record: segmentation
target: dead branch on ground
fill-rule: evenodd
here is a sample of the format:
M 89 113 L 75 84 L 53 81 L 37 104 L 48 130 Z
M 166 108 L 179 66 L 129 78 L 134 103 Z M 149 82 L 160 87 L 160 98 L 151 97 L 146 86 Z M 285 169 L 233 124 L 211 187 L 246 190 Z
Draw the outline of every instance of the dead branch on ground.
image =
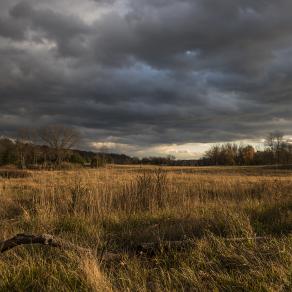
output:
M 0 253 L 3 253 L 16 247 L 22 245 L 27 245 L 38 244 L 62 249 L 67 250 L 71 250 L 78 253 L 80 255 L 94 255 L 91 249 L 84 248 L 64 240 L 52 235 L 46 234 L 39 235 L 17 234 L 17 235 L 9 239 L 0 242 Z M 172 250 L 181 251 L 194 247 L 196 240 L 192 239 L 186 239 L 188 240 L 174 241 L 166 241 L 156 242 L 142 243 L 134 247 L 133 250 L 136 255 L 141 255 L 154 256 L 160 253 L 168 252 Z M 110 252 L 106 252 L 103 250 L 101 255 L 100 262 L 109 261 L 119 260 L 123 257 L 119 254 Z M 246 238 L 227 238 L 223 239 L 227 242 L 262 241 L 267 240 L 267 237 L 256 237 Z

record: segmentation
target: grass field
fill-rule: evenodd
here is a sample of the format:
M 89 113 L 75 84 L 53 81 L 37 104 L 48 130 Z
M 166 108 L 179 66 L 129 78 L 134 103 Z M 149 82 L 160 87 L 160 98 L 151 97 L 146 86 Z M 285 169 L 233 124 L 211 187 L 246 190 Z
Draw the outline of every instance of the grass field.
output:
M 193 168 L 165 167 L 161 169 L 149 166 L 111 166 L 104 169 L 49 172 L 29 172 L 25 177 L 0 177 L 0 241 L 11 237 L 18 233 L 41 234 L 46 233 L 51 234 L 82 247 L 91 249 L 93 255 L 80 255 L 74 251 L 35 245 L 17 247 L 0 255 L 0 291 L 292 291 L 292 170 L 263 167 L 225 167 Z M 161 243 L 167 241 L 184 241 L 189 239 L 194 240 L 191 247 L 179 249 L 160 249 L 152 254 L 138 253 L 136 248 L 143 243 Z M 108 261 L 105 256 L 108 252 L 120 256 Z M 264 238 L 256 241 L 255 236 Z

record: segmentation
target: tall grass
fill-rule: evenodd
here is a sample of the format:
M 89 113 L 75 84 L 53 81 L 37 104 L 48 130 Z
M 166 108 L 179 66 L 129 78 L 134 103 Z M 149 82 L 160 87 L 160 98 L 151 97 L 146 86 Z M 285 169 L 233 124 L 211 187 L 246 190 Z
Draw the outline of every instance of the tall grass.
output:
M 80 257 L 73 252 L 35 246 L 19 247 L 0 256 L 0 291 L 175 291 L 213 291 L 288 291 L 292 289 L 292 181 L 291 172 L 257 168 L 158 168 L 157 167 L 118 167 L 90 170 L 44 172 L 30 172 L 29 177 L 0 178 L 0 240 L 21 232 L 54 234 L 79 245 L 91 248 L 95 257 Z M 132 252 L 132 248 L 143 242 L 159 242 L 165 240 L 184 240 L 189 238 L 196 239 L 195 247 L 182 251 L 172 251 L 148 257 L 138 256 Z M 105 250 L 121 254 L 122 260 L 99 264 L 100 256 Z M 251 238 L 257 236 L 268 237 L 262 242 L 248 240 L 240 242 L 230 242 L 225 239 L 234 237 Z

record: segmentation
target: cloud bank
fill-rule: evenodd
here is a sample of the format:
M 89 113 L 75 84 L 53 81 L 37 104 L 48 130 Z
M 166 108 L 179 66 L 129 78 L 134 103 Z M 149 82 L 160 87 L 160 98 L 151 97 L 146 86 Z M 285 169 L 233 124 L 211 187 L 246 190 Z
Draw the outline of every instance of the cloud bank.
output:
M 160 149 L 169 149 L 167 145 L 185 145 L 191 143 L 210 143 L 225 141 L 263 138 L 269 131 L 280 130 L 292 136 L 292 2 L 288 0 L 273 1 L 269 0 L 132 0 L 42 1 L 30 0 L 24 1 L 2 0 L 0 6 L 0 130 L 2 134 L 13 135 L 18 127 L 56 123 L 62 123 L 75 126 L 82 131 L 87 148 L 93 148 L 100 143 L 106 143 L 134 154 Z

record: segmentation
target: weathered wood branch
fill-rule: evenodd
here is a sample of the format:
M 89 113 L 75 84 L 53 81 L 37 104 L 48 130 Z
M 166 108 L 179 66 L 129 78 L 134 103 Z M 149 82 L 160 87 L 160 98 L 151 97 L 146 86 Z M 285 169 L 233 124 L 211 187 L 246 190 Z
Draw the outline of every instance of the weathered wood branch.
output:
M 37 235 L 21 234 L 17 234 L 17 235 L 9 239 L 0 242 L 0 253 L 3 253 L 21 245 L 29 245 L 38 244 L 58 248 L 65 250 L 70 250 L 75 252 L 81 256 L 84 255 L 89 256 L 93 256 L 93 253 L 91 249 L 84 248 L 64 240 L 52 235 L 48 234 Z M 108 252 L 103 251 L 101 255 L 100 262 L 108 262 L 121 260 L 122 256 L 119 254 Z
M 143 254 L 151 256 L 158 254 L 156 253 L 161 253 L 168 252 L 171 250 L 181 251 L 194 247 L 197 240 L 193 239 L 186 239 L 188 240 L 172 241 L 167 241 L 153 242 L 143 243 L 137 246 L 135 251 L 139 254 L 143 255 Z M 224 238 L 222 239 L 226 242 L 237 242 L 254 241 L 259 242 L 268 239 L 268 237 L 243 237 L 241 238 Z
M 55 236 L 47 234 L 38 235 L 19 234 L 9 239 L 0 242 L 0 253 L 3 253 L 18 246 L 23 245 L 28 245 L 37 244 L 54 247 L 62 249 L 72 250 L 73 251 L 83 255 L 85 254 L 89 255 L 93 255 L 91 249 L 84 248 L 74 244 L 61 239 Z M 192 239 L 176 241 L 166 241 L 143 243 L 134 247 L 134 253 L 137 255 L 142 255 L 153 256 L 165 252 L 172 250 L 182 251 L 186 249 L 191 248 L 195 245 L 196 240 Z M 119 260 L 123 257 L 121 255 L 116 253 L 106 252 L 103 250 L 100 258 L 100 262 L 107 261 Z M 224 240 L 228 242 L 260 241 L 266 240 L 268 237 L 252 237 L 250 238 L 225 238 Z
M 64 249 L 68 249 L 80 252 L 87 253 L 91 253 L 90 249 L 83 248 L 66 241 L 63 240 L 57 237 L 47 234 L 37 235 L 21 234 L 17 234 L 17 235 L 9 239 L 0 242 L 0 253 L 3 253 L 15 247 L 20 245 L 24 245 L 39 244 Z

